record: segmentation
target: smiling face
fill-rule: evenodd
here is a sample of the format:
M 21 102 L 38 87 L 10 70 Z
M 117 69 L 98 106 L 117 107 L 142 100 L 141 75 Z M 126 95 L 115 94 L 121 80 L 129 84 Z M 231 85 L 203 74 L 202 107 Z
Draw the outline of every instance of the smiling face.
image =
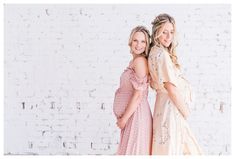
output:
M 158 38 L 160 43 L 165 47 L 169 47 L 172 42 L 174 38 L 174 27 L 172 23 L 168 22 L 166 22 L 163 26 L 160 31 L 159 36 Z
M 142 32 L 138 32 L 134 33 L 134 34 L 132 38 L 131 45 L 130 44 L 131 52 L 134 54 L 139 55 L 144 52 L 145 52 L 146 47 L 147 43 L 145 36 L 146 35 Z

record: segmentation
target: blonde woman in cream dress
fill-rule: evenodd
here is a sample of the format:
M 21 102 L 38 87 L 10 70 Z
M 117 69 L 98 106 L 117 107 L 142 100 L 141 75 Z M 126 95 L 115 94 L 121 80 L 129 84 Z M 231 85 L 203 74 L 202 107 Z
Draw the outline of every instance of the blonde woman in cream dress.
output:
M 154 111 L 153 116 L 153 132 L 152 155 L 199 155 L 203 153 L 195 138 L 190 128 L 186 119 L 189 115 L 189 109 L 188 105 L 191 100 L 191 93 L 190 86 L 188 82 L 183 76 L 180 71 L 180 66 L 177 60 L 177 57 L 175 51 L 175 45 L 174 41 L 175 31 L 175 21 L 170 15 L 166 14 L 159 14 L 152 23 L 152 41 L 153 45 L 150 52 L 148 59 L 148 64 L 151 77 L 151 86 L 156 92 L 156 98 Z

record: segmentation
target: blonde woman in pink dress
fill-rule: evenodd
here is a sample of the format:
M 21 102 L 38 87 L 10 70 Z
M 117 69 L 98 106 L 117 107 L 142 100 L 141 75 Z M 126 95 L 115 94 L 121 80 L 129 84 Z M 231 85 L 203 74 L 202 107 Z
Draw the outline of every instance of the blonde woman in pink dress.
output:
M 153 136 L 152 155 L 198 155 L 202 154 L 202 151 L 189 127 L 187 120 L 186 120 L 189 115 L 189 109 L 188 105 L 191 100 L 191 92 L 190 85 L 186 79 L 185 79 L 180 71 L 180 66 L 177 60 L 177 56 L 175 50 L 176 45 L 175 44 L 175 20 L 170 15 L 166 14 L 159 14 L 152 23 L 152 42 L 154 46 L 151 49 L 148 59 L 148 64 L 151 77 L 151 87 L 156 90 L 156 98 L 154 111 L 153 116 Z
M 147 58 L 149 50 L 150 38 L 149 32 L 146 28 L 142 26 L 138 26 L 131 31 L 129 42 L 130 50 L 132 55 L 132 59 L 129 64 L 129 66 L 125 69 L 120 78 L 120 85 L 116 92 L 113 106 L 113 110 L 115 115 L 117 119 L 117 125 L 121 130 L 120 141 L 116 155 L 150 155 L 151 151 L 152 137 L 152 116 L 147 98 L 148 97 L 149 77 Z

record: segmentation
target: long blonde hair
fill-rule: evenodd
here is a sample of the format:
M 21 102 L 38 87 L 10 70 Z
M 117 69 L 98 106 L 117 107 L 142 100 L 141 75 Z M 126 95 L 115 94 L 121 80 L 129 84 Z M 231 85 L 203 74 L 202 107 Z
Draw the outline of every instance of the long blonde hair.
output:
M 175 37 L 176 27 L 174 18 L 167 14 L 163 13 L 164 14 L 159 14 L 154 20 L 151 24 L 153 25 L 152 28 L 151 43 L 152 41 L 151 46 L 155 45 L 159 47 L 163 47 L 158 38 L 161 34 L 160 29 L 168 22 L 172 24 L 174 28 L 174 37 L 172 42 L 169 47 L 166 48 L 174 65 L 178 68 L 180 68 L 180 66 L 178 62 L 178 58 L 176 52 L 177 43 L 175 39 L 176 39 Z
M 133 39 L 133 37 L 136 32 L 140 32 L 144 33 L 146 41 L 146 46 L 145 53 L 144 51 L 141 55 L 147 58 L 149 53 L 150 43 L 150 34 L 147 28 L 143 26 L 139 26 L 135 27 L 134 29 L 132 29 L 129 40 L 128 44 L 130 47 Z

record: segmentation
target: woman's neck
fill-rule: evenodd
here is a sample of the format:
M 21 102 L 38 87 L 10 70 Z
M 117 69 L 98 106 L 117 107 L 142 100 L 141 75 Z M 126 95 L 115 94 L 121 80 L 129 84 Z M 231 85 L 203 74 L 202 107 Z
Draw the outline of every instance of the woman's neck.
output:
M 132 52 L 132 60 L 134 61 L 135 58 L 142 56 L 142 55 L 133 54 Z

